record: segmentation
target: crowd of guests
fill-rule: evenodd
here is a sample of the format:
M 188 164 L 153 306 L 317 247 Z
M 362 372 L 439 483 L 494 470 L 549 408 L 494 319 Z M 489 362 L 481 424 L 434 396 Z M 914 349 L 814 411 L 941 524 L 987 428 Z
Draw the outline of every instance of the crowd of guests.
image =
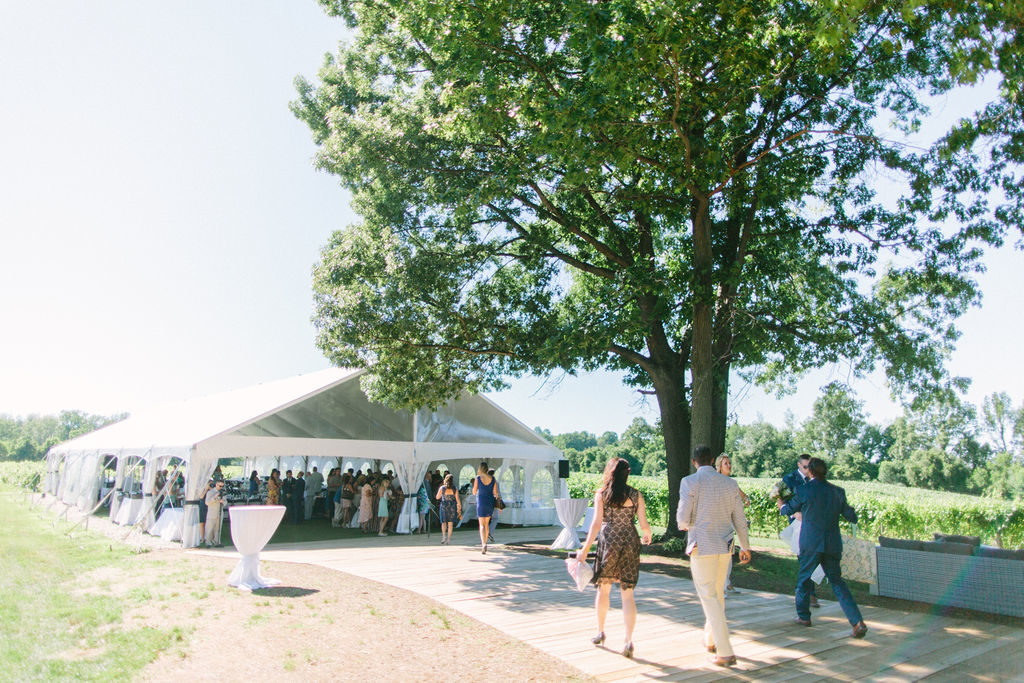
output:
M 335 467 L 328 475 L 327 515 L 334 527 L 349 527 L 355 518 L 363 534 L 376 533 L 380 537 L 396 532 L 399 516 L 405 501 L 406 495 L 397 477 L 390 470 L 385 473 L 379 471 L 357 472 L 352 468 L 345 472 Z
M 264 482 L 256 469 L 252 471 L 241 491 L 233 488 L 235 497 L 245 490 L 248 501 L 265 499 L 266 505 L 282 505 L 286 507 L 284 523 L 299 524 L 310 519 L 319 511 L 315 503 L 321 491 L 325 492 L 323 514 L 335 528 L 347 528 L 357 523 L 363 534 L 376 533 L 379 537 L 395 533 L 407 495 L 393 471 L 357 471 L 351 468 L 344 472 L 339 466 L 331 469 L 325 479 L 315 466 L 309 472 L 286 470 L 283 477 L 279 469 L 274 468 Z M 442 544 L 450 544 L 452 533 L 463 517 L 462 494 L 475 494 L 481 552 L 486 554 L 488 543 L 494 540 L 493 534 L 502 507 L 500 489 L 493 470 L 483 461 L 474 479 L 457 490 L 452 473 L 440 470 L 427 471 L 415 494 L 419 524 L 411 533 L 426 533 L 432 523 L 431 516 L 440 524 Z M 223 515 L 227 502 L 226 480 L 218 465 L 198 497 L 201 545 L 220 547 Z M 158 507 L 182 504 L 185 482 L 183 473 L 173 474 L 173 482 L 168 486 L 168 470 L 157 473 L 153 494 L 158 497 Z

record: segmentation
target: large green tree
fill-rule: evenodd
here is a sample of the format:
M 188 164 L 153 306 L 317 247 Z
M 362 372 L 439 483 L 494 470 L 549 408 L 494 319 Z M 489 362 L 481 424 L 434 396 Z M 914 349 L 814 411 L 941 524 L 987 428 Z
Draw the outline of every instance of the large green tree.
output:
M 314 274 L 319 344 L 333 362 L 372 368 L 363 385 L 374 398 L 409 407 L 437 404 L 466 387 L 476 391 L 498 387 L 508 375 L 603 367 L 625 370 L 629 382 L 655 394 L 661 415 L 672 506 L 694 442 L 723 448 L 730 371 L 754 368 L 765 382 L 824 362 L 851 359 L 855 373 L 884 364 L 895 386 L 925 387 L 942 381 L 941 361 L 957 335 L 951 321 L 977 297 L 971 278 L 983 244 L 997 242 L 1014 210 L 1016 120 L 1006 116 L 1021 104 L 1004 96 L 933 149 L 916 149 L 898 139 L 927 116 L 921 89 L 943 92 L 1017 59 L 1015 30 L 1002 5 L 949 2 L 727 0 L 713 4 L 660 0 L 577 0 L 502 2 L 487 0 L 321 0 L 326 9 L 349 22 L 353 38 L 326 61 L 315 85 L 300 78 L 294 112 L 309 125 L 319 146 L 318 165 L 341 178 L 363 220 L 333 235 Z M 979 199 L 994 182 L 1005 186 L 1008 207 L 996 216 Z M 1008 152 L 991 163 L 978 163 L 977 148 L 988 138 Z M 879 171 L 896 190 L 884 198 L 875 193 Z M 892 140 L 877 133 L 880 120 L 893 128 Z
M 853 444 L 859 441 L 866 427 L 866 421 L 863 411 L 863 402 L 857 399 L 849 387 L 838 382 L 832 382 L 824 387 L 821 395 L 813 403 L 812 414 L 805 422 L 797 440 L 797 449 L 833 458 Z

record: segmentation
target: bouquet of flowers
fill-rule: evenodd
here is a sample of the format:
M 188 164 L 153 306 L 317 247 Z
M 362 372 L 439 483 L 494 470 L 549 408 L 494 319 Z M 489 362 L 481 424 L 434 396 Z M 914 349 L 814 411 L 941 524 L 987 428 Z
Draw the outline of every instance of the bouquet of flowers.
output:
M 769 492 L 769 499 L 777 499 L 786 502 L 792 498 L 793 492 L 785 482 L 779 480 Z

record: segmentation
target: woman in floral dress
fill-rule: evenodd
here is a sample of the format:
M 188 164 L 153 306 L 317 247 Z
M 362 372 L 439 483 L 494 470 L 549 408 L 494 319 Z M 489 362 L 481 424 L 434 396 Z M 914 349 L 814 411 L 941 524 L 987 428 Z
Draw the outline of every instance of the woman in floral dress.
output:
M 599 632 L 591 641 L 596 645 L 602 645 L 605 639 L 604 626 L 609 606 L 612 583 L 619 583 L 625 627 L 625 644 L 622 654 L 631 659 L 634 650 L 632 636 L 637 614 L 634 593 L 639 573 L 639 557 L 641 540 L 636 531 L 635 520 L 639 519 L 645 545 L 652 541 L 652 533 L 646 515 L 644 499 L 641 493 L 626 484 L 631 468 L 624 458 L 612 458 L 606 466 L 601 486 L 595 493 L 594 502 L 595 513 L 587 538 L 577 555 L 577 562 L 584 562 L 592 543 L 597 542 L 593 582 L 597 585 L 598 591 L 595 602 Z
M 281 483 L 279 470 L 275 468 L 272 471 L 267 484 L 267 505 L 279 505 Z
M 368 533 L 373 517 L 373 509 L 374 487 L 371 480 L 364 480 L 360 490 L 359 523 L 364 534 Z

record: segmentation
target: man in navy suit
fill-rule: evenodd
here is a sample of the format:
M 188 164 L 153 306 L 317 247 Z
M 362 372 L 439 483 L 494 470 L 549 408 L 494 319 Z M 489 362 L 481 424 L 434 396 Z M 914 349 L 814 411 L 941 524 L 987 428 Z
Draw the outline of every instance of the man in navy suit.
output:
M 782 480 L 794 495 L 797 490 L 810 480 L 810 474 L 808 468 L 808 463 L 811 456 L 805 453 L 798 456 L 797 469 L 785 475 Z M 810 606 L 814 608 L 821 607 L 816 596 L 815 587 L 812 581 L 810 588 Z M 794 518 L 799 519 L 801 515 L 797 514 L 788 516 L 789 523 L 793 523 Z
M 808 463 L 810 459 L 810 455 L 806 454 L 799 454 L 797 464 L 797 469 L 783 476 L 782 481 L 794 494 L 800 487 L 808 481 L 810 476 L 808 469 Z M 792 521 L 792 516 L 789 520 Z
M 856 638 L 863 638 L 868 629 L 847 586 L 841 576 L 840 562 L 842 554 L 842 542 L 838 524 L 840 515 L 852 523 L 856 523 L 857 515 L 854 509 L 847 503 L 845 490 L 827 482 L 827 464 L 819 458 L 810 458 L 807 465 L 812 478 L 797 490 L 789 503 L 778 502 L 780 513 L 786 515 L 803 514 L 799 540 L 799 566 L 796 591 L 796 623 L 810 627 L 810 591 L 813 586 L 811 575 L 816 567 L 820 564 L 834 591 L 842 609 L 853 628 L 852 635 Z

